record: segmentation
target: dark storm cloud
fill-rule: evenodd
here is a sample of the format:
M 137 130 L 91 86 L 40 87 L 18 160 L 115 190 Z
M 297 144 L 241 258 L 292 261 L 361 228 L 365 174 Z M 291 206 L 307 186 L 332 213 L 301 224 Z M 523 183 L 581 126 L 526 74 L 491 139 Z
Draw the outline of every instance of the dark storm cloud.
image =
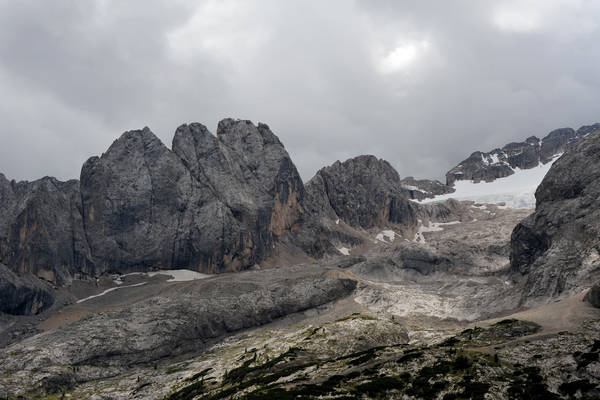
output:
M 582 125 L 600 120 L 600 54 L 599 41 L 600 4 L 584 0 L 456 1 L 228 1 L 22 1 L 0 1 L 0 140 L 0 170 L 10 178 L 31 179 L 50 174 L 63 178 L 77 177 L 82 162 L 89 156 L 101 153 L 121 132 L 147 125 L 169 146 L 175 128 L 183 122 L 200 121 L 214 131 L 218 120 L 228 116 L 267 122 L 281 138 L 306 180 L 321 166 L 367 152 L 391 161 L 403 176 L 436 177 L 476 149 L 488 149 L 535 134 L 541 136 L 556 127 Z

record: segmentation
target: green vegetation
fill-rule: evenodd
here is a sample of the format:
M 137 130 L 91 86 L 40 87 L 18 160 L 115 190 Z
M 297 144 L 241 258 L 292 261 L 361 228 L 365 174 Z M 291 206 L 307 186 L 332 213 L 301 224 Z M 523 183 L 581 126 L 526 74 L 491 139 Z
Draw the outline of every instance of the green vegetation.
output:
M 281 354 L 277 357 L 260 365 L 252 367 L 251 365 L 256 362 L 257 356 L 255 352 L 253 357 L 247 360 L 239 367 L 232 370 L 226 374 L 223 380 L 226 383 L 238 382 L 244 379 L 248 375 L 257 372 L 263 372 L 269 369 L 288 358 L 293 359 L 297 356 L 301 349 L 297 347 L 291 347 L 285 352 Z
M 559 386 L 560 395 L 550 392 L 545 378 L 538 367 L 511 363 L 508 357 L 499 358 L 497 353 L 487 354 L 471 351 L 465 351 L 464 347 L 491 342 L 487 347 L 511 337 L 527 335 L 537 330 L 538 326 L 527 321 L 504 320 L 487 328 L 476 328 L 468 329 L 436 346 L 395 350 L 398 346 L 379 346 L 334 358 L 324 358 L 320 355 L 298 347 L 292 347 L 270 360 L 263 355 L 245 352 L 238 367 L 224 374 L 221 382 L 206 382 L 204 378 L 210 369 L 199 372 L 185 380 L 192 383 L 172 394 L 167 400 L 213 400 L 231 398 L 250 400 L 265 399 L 302 399 L 325 398 L 345 399 L 368 398 L 387 398 L 393 394 L 413 397 L 417 399 L 470 400 L 483 400 L 491 393 L 497 393 L 509 399 L 553 400 L 561 398 L 588 398 L 595 393 L 598 385 L 585 379 L 575 379 Z M 589 351 L 573 354 L 580 368 L 598 360 L 600 349 L 600 339 L 591 345 Z M 300 339 L 303 343 L 319 333 L 320 327 L 308 329 Z M 543 358 L 543 354 L 530 354 L 533 363 Z
M 587 353 L 576 352 L 575 354 L 574 352 L 574 357 L 577 363 L 577 368 L 578 370 L 582 369 L 586 367 L 593 362 L 598 361 L 599 359 L 600 354 L 597 352 L 585 352 Z
M 192 382 L 204 377 L 205 375 L 213 369 L 209 367 L 197 373 L 192 376 L 185 379 L 185 381 Z
M 588 379 L 585 379 L 562 383 L 559 387 L 559 391 L 564 394 L 572 398 L 574 398 L 577 392 L 584 394 L 596 388 L 598 385 L 590 383 Z
M 393 390 L 401 390 L 405 388 L 410 378 L 410 374 L 404 374 L 400 376 L 382 376 L 376 377 L 365 383 L 355 386 L 352 390 L 352 392 L 360 395 L 364 394 L 371 398 L 381 395 Z
M 513 379 L 508 389 L 508 395 L 510 400 L 526 399 L 537 400 L 557 400 L 561 398 L 559 396 L 549 391 L 543 377 L 540 374 L 540 369 L 536 367 L 524 367 L 526 368 L 516 370 L 513 374 Z
M 419 351 L 411 351 L 403 354 L 397 361 L 397 363 L 401 364 L 416 359 L 420 358 L 423 356 L 423 352 Z
M 164 399 L 167 400 L 191 400 L 204 392 L 204 382 L 200 381 L 202 382 L 197 382 L 187 386 L 177 391 Z
M 349 320 L 357 319 L 368 320 L 377 320 L 377 317 L 372 316 L 364 314 L 357 312 L 356 312 L 349 315 L 339 319 L 335 321 L 337 322 L 341 322 Z
M 488 392 L 491 385 L 489 383 L 477 382 L 473 382 L 473 376 L 468 375 L 463 378 L 463 380 L 457 385 L 463 389 L 459 392 L 451 392 L 444 395 L 443 400 L 485 400 L 485 394 Z

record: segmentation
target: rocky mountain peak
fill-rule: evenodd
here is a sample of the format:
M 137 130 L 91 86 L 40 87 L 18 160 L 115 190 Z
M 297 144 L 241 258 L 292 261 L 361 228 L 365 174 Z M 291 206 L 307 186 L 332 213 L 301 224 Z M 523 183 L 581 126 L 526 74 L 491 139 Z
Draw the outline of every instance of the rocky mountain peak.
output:
M 514 274 L 525 279 L 525 297 L 532 298 L 558 295 L 587 287 L 600 278 L 600 269 L 598 249 L 600 248 L 600 229 L 597 222 L 600 218 L 600 208 L 597 200 L 600 195 L 600 130 L 586 135 L 554 162 L 536 192 L 536 211 L 517 225 L 512 234 L 511 243 L 511 267 Z
M 192 123 L 179 126 L 176 130 L 172 143 L 172 151 L 180 157 L 191 172 L 198 177 L 203 174 L 198 170 L 199 162 L 199 158 L 206 158 L 210 157 L 210 153 L 217 147 L 217 138 L 203 125 L 199 123 Z
M 591 133 L 600 129 L 600 123 L 594 123 L 596 124 L 589 125 L 585 125 L 581 127 L 577 130 L 577 136 L 581 136 L 581 137 L 585 136 L 590 133 Z
M 600 126 L 597 131 L 588 136 L 582 143 L 575 146 L 572 151 L 568 152 L 555 162 L 549 172 L 536 191 L 536 207 L 545 203 L 588 196 L 595 196 L 600 188 L 600 161 Z
M 103 273 L 185 268 L 206 272 L 236 271 L 250 267 L 269 256 L 278 240 L 300 226 L 305 219 L 304 186 L 296 168 L 282 144 L 266 124 L 255 125 L 249 121 L 226 119 L 219 124 L 218 135 L 214 135 L 201 123 L 182 124 L 175 132 L 171 150 L 148 128 L 124 132 L 102 155 L 89 158 L 82 167 L 80 181 L 63 182 L 48 177 L 32 182 L 12 182 L 0 176 L 0 262 L 22 275 L 31 274 L 60 285 L 67 284 L 74 275 L 95 276 Z
M 253 153 L 260 152 L 264 146 L 274 144 L 284 147 L 279 140 L 270 130 L 268 125 L 261 123 L 254 125 L 252 121 L 227 118 L 220 121 L 217 128 L 217 136 L 221 142 L 238 151 L 249 151 Z
M 147 158 L 151 158 L 155 156 L 155 152 L 163 153 L 169 150 L 162 142 L 147 126 L 142 129 L 126 131 L 119 138 L 115 140 L 104 154 L 102 154 L 101 158 L 115 157 L 125 157 L 133 153 L 138 153 Z
M 371 155 L 361 155 L 347 160 L 343 162 L 337 161 L 329 167 L 322 168 L 308 184 L 306 189 L 312 192 L 311 197 L 316 198 L 323 203 L 318 208 L 330 215 L 336 215 L 352 227 L 371 228 L 375 226 L 384 226 L 389 223 L 414 223 L 416 219 L 413 210 L 417 206 L 408 200 L 407 192 L 402 189 L 400 177 L 396 171 L 387 161 L 379 159 Z M 314 192 L 323 193 L 319 196 Z
M 326 174 L 334 174 L 337 172 L 344 171 L 346 179 L 363 183 L 379 185 L 400 185 L 400 177 L 397 171 L 386 160 L 380 159 L 372 155 L 361 155 L 342 162 L 336 161 L 332 166 L 323 168 L 321 171 Z M 376 177 L 379 179 L 374 179 Z
M 514 174 L 516 169 L 530 169 L 552 161 L 558 156 L 574 145 L 581 138 L 599 128 L 600 123 L 587 126 L 583 126 L 576 131 L 571 128 L 562 128 L 551 131 L 541 140 L 535 136 L 531 136 L 522 142 L 513 142 L 489 152 L 475 152 L 469 157 L 448 171 L 446 175 L 446 182 L 448 186 L 453 186 L 456 181 L 463 180 L 470 180 L 476 183 L 483 181 L 488 182 Z

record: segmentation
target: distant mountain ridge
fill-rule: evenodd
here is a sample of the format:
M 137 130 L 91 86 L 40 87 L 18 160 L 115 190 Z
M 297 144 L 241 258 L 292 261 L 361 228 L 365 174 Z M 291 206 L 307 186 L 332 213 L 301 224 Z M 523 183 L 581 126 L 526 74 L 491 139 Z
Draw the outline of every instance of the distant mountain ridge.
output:
M 176 131 L 170 149 L 147 128 L 125 132 L 99 157 L 91 157 L 82 167 L 80 180 L 61 181 L 48 177 L 31 182 L 11 182 L 0 173 L 0 266 L 5 272 L 0 275 L 0 286 L 12 305 L 0 309 L 5 312 L 35 313 L 52 304 L 51 285 L 68 286 L 73 279 L 96 277 L 109 272 L 123 273 L 161 269 L 188 269 L 208 273 L 238 271 L 268 265 L 320 258 L 364 243 L 366 230 L 390 228 L 413 235 L 422 220 L 451 221 L 460 212 L 458 203 L 417 204 L 408 200 L 421 200 L 438 196 L 452 197 L 455 188 L 438 181 L 408 177 L 403 179 L 388 162 L 369 155 L 358 156 L 323 168 L 307 183 L 303 183 L 293 162 L 281 142 L 266 124 L 243 120 L 225 119 L 219 122 L 216 136 L 200 123 L 183 124 Z M 521 143 L 512 143 L 488 153 L 477 152 L 454 169 L 454 176 L 468 177 L 482 181 L 513 175 L 516 168 L 531 168 L 549 160 L 575 144 L 579 139 L 600 128 L 600 123 L 574 130 L 567 128 L 554 131 L 541 140 L 532 137 Z
M 488 152 L 476 151 L 446 173 L 446 182 L 447 186 L 453 186 L 456 181 L 463 180 L 470 180 L 476 183 L 483 181 L 488 182 L 514 174 L 516 169 L 530 169 L 549 162 L 557 156 L 576 144 L 579 140 L 590 133 L 600 129 L 600 122 L 595 124 L 583 126 L 576 130 L 569 128 L 563 128 L 554 130 L 540 140 L 536 136 L 532 136 L 521 142 L 512 142 L 501 148 L 494 149 Z
M 600 194 L 600 129 L 581 140 L 554 163 L 536 191 L 536 211 L 516 225 L 511 237 L 511 271 L 515 280 L 520 280 L 522 284 L 524 303 L 533 303 L 563 293 L 572 294 L 589 287 L 600 280 L 600 256 L 598 252 L 600 244 L 600 205 L 598 201 Z

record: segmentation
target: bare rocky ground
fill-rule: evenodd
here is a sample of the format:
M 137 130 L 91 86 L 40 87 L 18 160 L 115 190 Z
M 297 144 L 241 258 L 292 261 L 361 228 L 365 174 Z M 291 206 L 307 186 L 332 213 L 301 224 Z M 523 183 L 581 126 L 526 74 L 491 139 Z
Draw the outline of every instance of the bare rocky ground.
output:
M 509 240 L 513 227 L 531 212 L 465 202 L 453 221 L 435 221 L 423 217 L 416 229 L 402 231 L 395 229 L 361 231 L 365 243 L 354 248 L 340 243 L 340 255 L 316 263 L 308 261 L 292 267 L 263 269 L 188 282 L 168 282 L 165 276 L 128 275 L 117 285 L 109 275 L 98 282 L 75 282 L 51 309 L 35 317 L 7 318 L 0 323 L 4 349 L 0 349 L 0 397 L 97 399 L 340 398 L 431 398 L 446 399 L 597 398 L 600 373 L 598 332 L 600 311 L 583 301 L 583 293 L 531 309 L 521 309 L 520 283 L 509 279 Z M 80 303 L 76 301 L 118 286 L 124 287 Z M 270 260 L 262 268 L 278 264 Z

